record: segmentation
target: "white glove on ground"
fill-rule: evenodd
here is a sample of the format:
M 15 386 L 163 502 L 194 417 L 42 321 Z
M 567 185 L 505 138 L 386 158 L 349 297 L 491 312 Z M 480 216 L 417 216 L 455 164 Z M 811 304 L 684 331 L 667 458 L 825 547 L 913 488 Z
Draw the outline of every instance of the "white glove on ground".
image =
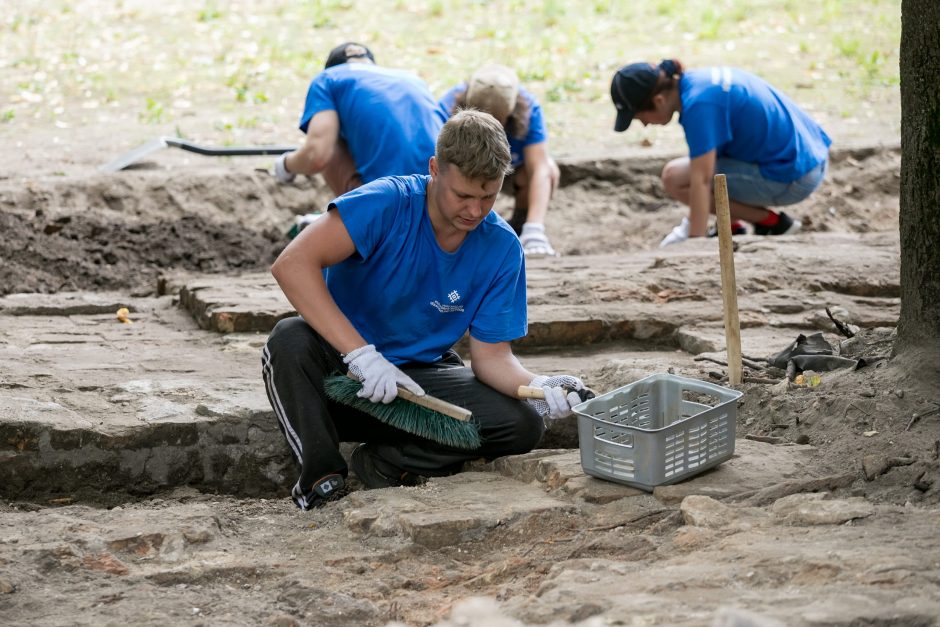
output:
M 415 381 L 386 359 L 376 350 L 374 345 L 370 344 L 359 348 L 345 355 L 343 359 L 344 363 L 348 365 L 350 373 L 362 383 L 362 389 L 356 394 L 361 398 L 367 398 L 373 402 L 390 403 L 398 394 L 398 385 L 418 395 L 425 395 L 424 391 Z
M 287 156 L 293 153 L 287 152 L 289 153 L 282 153 L 277 159 L 275 163 L 275 176 L 279 182 L 285 183 L 289 183 L 293 181 L 296 175 L 287 170 L 286 161 Z
M 683 218 L 681 223 L 672 229 L 672 231 L 660 242 L 660 248 L 685 241 L 689 238 L 690 224 L 688 218 Z
M 574 390 L 581 390 L 585 388 L 584 384 L 579 378 L 569 375 L 558 375 L 549 377 L 542 375 L 538 375 L 530 382 L 529 386 L 542 388 L 545 393 L 545 400 L 527 399 L 541 416 L 553 420 L 563 418 L 572 414 L 571 408 L 582 402 L 580 397 Z
M 534 258 L 550 256 L 558 256 L 558 254 L 552 247 L 546 234 L 544 225 L 539 223 L 527 223 L 523 225 L 521 233 L 519 238 L 524 250 L 524 254 L 528 257 Z

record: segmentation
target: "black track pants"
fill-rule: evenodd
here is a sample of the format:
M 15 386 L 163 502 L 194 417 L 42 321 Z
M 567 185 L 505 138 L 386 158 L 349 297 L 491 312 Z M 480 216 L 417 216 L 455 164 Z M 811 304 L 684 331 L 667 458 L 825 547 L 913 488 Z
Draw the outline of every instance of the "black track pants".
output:
M 504 395 L 477 380 L 456 354 L 450 351 L 442 361 L 432 364 L 407 364 L 400 367 L 429 394 L 469 409 L 480 428 L 483 444 L 476 450 L 455 449 L 396 429 L 365 413 L 334 402 L 325 396 L 323 378 L 347 370 L 337 351 L 298 316 L 280 321 L 270 335 L 262 355 L 263 377 L 268 396 L 290 449 L 302 468 L 297 485 L 305 492 L 320 478 L 333 473 L 347 476 L 347 467 L 338 447 L 340 442 L 367 442 L 375 444 L 374 453 L 388 464 L 402 471 L 424 476 L 442 476 L 459 472 L 465 461 L 524 453 L 533 449 L 543 435 L 543 421 L 528 403 Z

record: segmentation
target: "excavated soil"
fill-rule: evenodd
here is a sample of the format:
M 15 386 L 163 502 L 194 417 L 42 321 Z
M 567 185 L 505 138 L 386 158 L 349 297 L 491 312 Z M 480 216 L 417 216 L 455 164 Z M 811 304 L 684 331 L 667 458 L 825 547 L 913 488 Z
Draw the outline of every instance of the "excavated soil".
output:
M 39 182 L 28 179 L 0 180 L 0 227 L 3 231 L 0 253 L 5 262 L 0 271 L 0 294 L 84 290 L 127 290 L 138 295 L 153 292 L 161 272 L 175 268 L 210 273 L 234 273 L 266 269 L 286 243 L 285 235 L 297 214 L 322 210 L 330 197 L 317 178 L 289 186 L 277 186 L 264 171 L 219 169 L 210 162 L 198 174 L 130 169 L 117 174 Z M 664 156 L 563 164 L 562 185 L 553 202 L 547 226 L 554 246 L 565 255 L 646 250 L 654 248 L 665 233 L 682 218 L 683 208 L 663 197 L 659 176 Z M 899 182 L 900 154 L 898 148 L 862 148 L 835 153 L 831 173 L 821 189 L 809 199 L 787 211 L 802 220 L 807 231 L 864 232 L 897 230 L 897 193 Z M 504 214 L 512 201 L 503 197 L 497 207 Z

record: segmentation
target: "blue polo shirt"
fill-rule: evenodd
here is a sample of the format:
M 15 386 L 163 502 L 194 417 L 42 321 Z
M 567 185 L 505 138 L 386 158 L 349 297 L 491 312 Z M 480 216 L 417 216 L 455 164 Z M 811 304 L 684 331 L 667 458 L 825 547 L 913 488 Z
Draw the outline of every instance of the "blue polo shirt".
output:
M 790 99 L 757 76 L 736 68 L 715 67 L 686 71 L 679 80 L 679 91 L 682 107 L 679 123 L 683 126 L 692 160 L 715 149 L 719 158 L 726 157 L 758 165 L 763 176 L 770 180 L 788 182 L 796 180 L 826 160 L 831 140 L 819 125 Z
M 412 73 L 365 63 L 345 63 L 324 70 L 314 78 L 309 87 L 299 127 L 305 134 L 312 116 L 322 111 L 333 110 L 337 112 L 340 124 L 340 135 L 347 145 L 364 184 L 383 176 L 427 173 L 429 158 L 434 154 L 436 140 L 445 118 L 440 114 L 433 96 L 423 81 Z
M 331 208 L 337 210 L 355 246 L 356 253 L 325 271 L 329 292 L 360 334 L 392 363 L 435 362 L 469 330 L 471 337 L 490 343 L 509 341 L 527 335 L 526 281 L 522 247 L 514 232 L 495 211 L 491 211 L 453 253 L 442 250 L 436 241 L 427 208 L 427 175 L 381 178 L 334 199 Z

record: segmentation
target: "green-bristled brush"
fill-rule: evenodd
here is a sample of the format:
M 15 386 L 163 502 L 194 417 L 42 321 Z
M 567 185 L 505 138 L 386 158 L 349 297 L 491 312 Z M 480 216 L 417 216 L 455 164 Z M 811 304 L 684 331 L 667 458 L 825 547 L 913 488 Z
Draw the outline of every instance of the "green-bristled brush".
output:
M 370 414 L 384 423 L 412 434 L 452 447 L 471 450 L 481 447 L 482 441 L 477 425 L 472 419 L 472 413 L 466 409 L 429 395 L 418 396 L 399 386 L 397 397 L 388 404 L 372 402 L 368 399 L 357 396 L 362 386 L 359 381 L 343 374 L 326 378 L 324 382 L 326 395 L 337 402 Z

